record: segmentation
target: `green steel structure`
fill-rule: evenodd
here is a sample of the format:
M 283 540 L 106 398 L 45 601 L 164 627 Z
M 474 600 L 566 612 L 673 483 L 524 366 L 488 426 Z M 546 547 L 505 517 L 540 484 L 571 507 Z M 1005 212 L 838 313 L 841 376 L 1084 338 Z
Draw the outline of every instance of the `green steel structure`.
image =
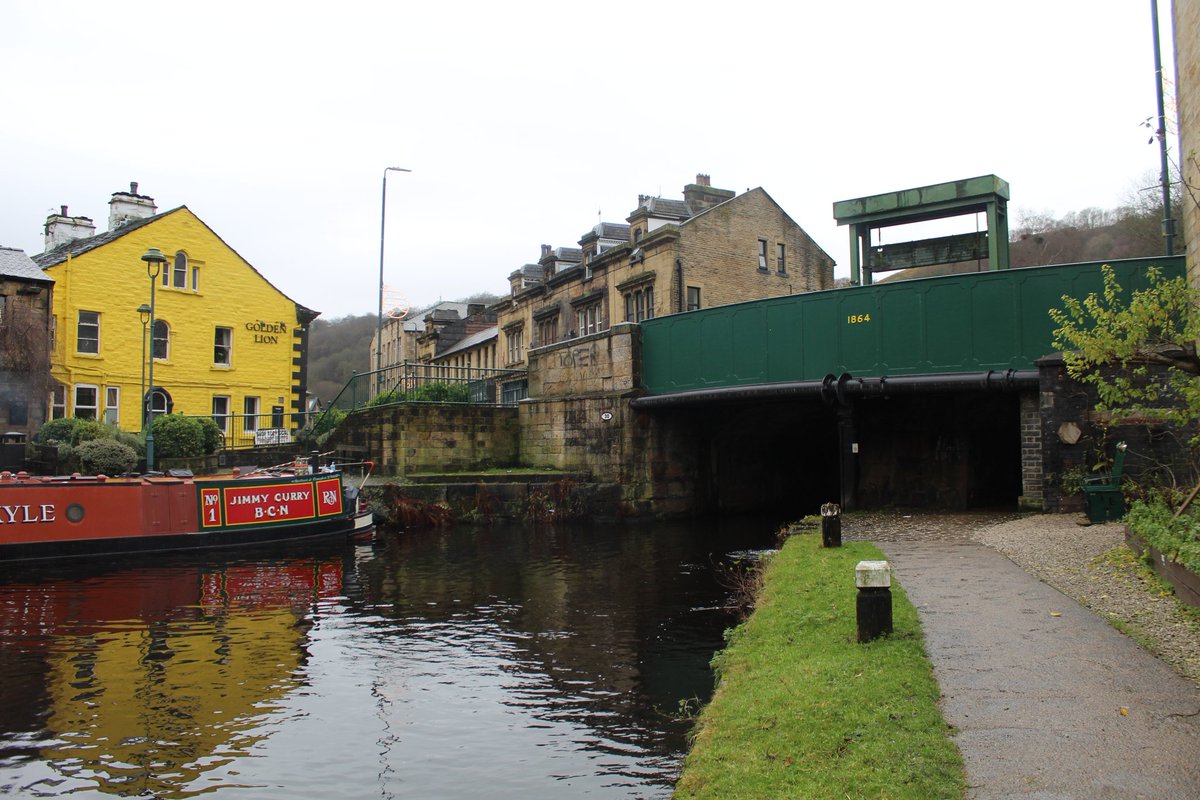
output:
M 987 259 L 989 270 L 1009 269 L 1009 246 L 1007 218 L 1007 202 L 1010 196 L 1009 184 L 994 174 L 836 202 L 832 210 L 838 225 L 848 225 L 850 230 L 850 256 L 851 284 L 872 284 L 873 273 L 916 267 Z M 962 234 L 895 244 L 872 244 L 872 234 L 889 227 L 969 215 L 983 213 L 987 221 L 987 231 Z
M 1102 291 L 1101 262 L 961 274 L 860 286 L 761 300 L 668 316 L 642 322 L 643 386 L 648 395 L 633 402 L 641 408 L 725 395 L 729 397 L 818 392 L 839 395 L 853 376 L 856 393 L 943 384 L 1003 388 L 992 384 L 1019 379 L 1026 385 L 1036 381 L 1036 360 L 1053 351 L 1050 308 L 1061 307 L 1064 294 L 1081 298 Z M 1146 269 L 1155 264 L 1167 278 L 1184 275 L 1183 256 L 1109 261 L 1126 292 L 1147 286 Z

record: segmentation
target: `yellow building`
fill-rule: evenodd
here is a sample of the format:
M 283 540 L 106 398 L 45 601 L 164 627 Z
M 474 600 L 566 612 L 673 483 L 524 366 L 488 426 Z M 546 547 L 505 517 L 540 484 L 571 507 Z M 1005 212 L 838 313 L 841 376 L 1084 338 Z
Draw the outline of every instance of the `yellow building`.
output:
M 51 417 L 73 416 L 99 419 L 133 432 L 141 429 L 145 405 L 152 400 L 156 414 L 212 415 L 232 443 L 285 438 L 283 431 L 299 427 L 306 390 L 307 325 L 319 314 L 297 304 L 276 288 L 184 205 L 159 214 L 151 198 L 137 194 L 137 183 L 127 192 L 116 192 L 110 202 L 109 230 L 98 235 L 90 218 L 69 216 L 66 207 L 46 220 L 46 251 L 33 259 L 55 282 L 53 309 L 55 330 L 51 371 L 57 385 L 51 400 Z M 142 256 L 155 247 L 167 258 L 154 282 L 154 331 L 149 330 L 147 313 L 138 309 L 151 301 L 151 279 Z M 154 356 L 154 388 L 149 389 L 144 371 L 149 352 Z

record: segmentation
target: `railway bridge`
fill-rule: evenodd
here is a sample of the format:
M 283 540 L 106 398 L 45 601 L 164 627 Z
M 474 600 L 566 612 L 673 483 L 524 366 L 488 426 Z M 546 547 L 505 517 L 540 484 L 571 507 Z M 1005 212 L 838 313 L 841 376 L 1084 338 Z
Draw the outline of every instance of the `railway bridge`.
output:
M 650 415 L 677 455 L 694 464 L 698 505 L 731 511 L 782 505 L 807 508 L 838 498 L 845 507 L 886 505 L 947 508 L 1042 507 L 1044 494 L 1089 444 L 1089 402 L 1066 378 L 1054 351 L 1049 308 L 1061 307 L 1063 295 L 1082 297 L 1102 289 L 1101 262 L 979 272 L 883 283 L 756 301 L 658 318 L 641 323 L 641 393 L 629 403 L 634 412 Z M 1184 273 L 1182 256 L 1108 262 L 1127 291 L 1146 287 L 1151 264 L 1170 278 Z

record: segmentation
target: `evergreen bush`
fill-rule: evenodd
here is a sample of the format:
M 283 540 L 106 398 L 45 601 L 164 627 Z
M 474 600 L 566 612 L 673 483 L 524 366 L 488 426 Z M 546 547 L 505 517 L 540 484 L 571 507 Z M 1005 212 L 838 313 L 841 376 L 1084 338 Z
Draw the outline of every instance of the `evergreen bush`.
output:
M 113 438 L 102 438 L 84 441 L 74 449 L 74 454 L 78 459 L 81 472 L 91 474 L 117 475 L 131 471 L 139 458 L 135 450 Z
M 154 417 L 153 429 L 156 457 L 167 458 L 182 458 L 205 455 L 205 428 L 199 419 L 176 414 L 169 414 Z

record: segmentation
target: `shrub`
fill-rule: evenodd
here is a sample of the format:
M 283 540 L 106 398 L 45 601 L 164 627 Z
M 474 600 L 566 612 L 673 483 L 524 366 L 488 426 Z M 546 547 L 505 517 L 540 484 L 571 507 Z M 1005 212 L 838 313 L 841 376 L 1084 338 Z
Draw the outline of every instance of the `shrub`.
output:
M 139 458 L 135 450 L 113 438 L 85 440 L 75 448 L 75 455 L 78 459 L 81 473 L 115 475 L 131 471 Z
M 222 433 L 218 425 L 212 418 L 206 417 L 198 418 L 203 430 L 203 445 L 204 455 L 210 455 L 215 452 L 220 446 L 222 439 Z
M 140 435 L 116 428 L 110 430 L 113 439 L 118 442 L 132 449 L 140 457 L 144 456 L 145 450 L 144 441 Z
M 156 416 L 153 425 L 156 457 L 171 458 L 193 457 L 205 455 L 205 436 L 204 427 L 199 419 L 176 414 Z
M 94 420 L 68 417 L 47 421 L 34 438 L 35 442 L 45 444 L 53 442 L 75 446 L 83 441 L 104 438 L 107 434 L 105 427 L 100 423 Z
M 469 390 L 467 385 L 463 383 L 452 383 L 436 382 L 421 385 L 411 393 L 411 400 L 421 402 L 469 402 Z

